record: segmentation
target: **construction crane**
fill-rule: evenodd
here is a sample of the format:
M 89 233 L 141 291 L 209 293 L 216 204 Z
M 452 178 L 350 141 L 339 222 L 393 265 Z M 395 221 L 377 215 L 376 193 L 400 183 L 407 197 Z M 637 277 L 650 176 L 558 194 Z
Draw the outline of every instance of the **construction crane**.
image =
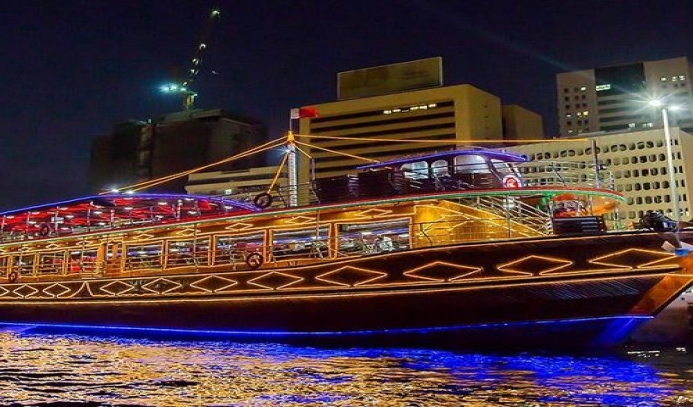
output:
M 171 93 L 182 94 L 184 97 L 184 106 L 185 110 L 189 110 L 193 109 L 195 100 L 197 93 L 193 91 L 190 87 L 199 72 L 202 61 L 202 57 L 208 46 L 207 42 L 215 21 L 220 18 L 220 9 L 214 8 L 210 13 L 208 18 L 201 31 L 200 40 L 192 59 L 190 68 L 186 79 L 182 81 L 169 83 L 160 87 L 161 91 L 165 93 Z

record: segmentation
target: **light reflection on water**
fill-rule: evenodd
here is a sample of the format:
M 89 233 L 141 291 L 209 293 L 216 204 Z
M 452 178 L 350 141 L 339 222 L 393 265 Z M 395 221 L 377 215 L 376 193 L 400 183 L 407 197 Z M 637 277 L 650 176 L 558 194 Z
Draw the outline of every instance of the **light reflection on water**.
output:
M 67 402 L 76 406 L 362 406 L 693 406 L 693 361 L 681 350 L 653 357 L 608 355 L 557 355 L 523 354 L 503 355 L 415 349 L 325 349 L 284 345 L 211 341 L 190 342 L 69 335 L 43 335 L 0 332 L 0 406 L 57 406 Z

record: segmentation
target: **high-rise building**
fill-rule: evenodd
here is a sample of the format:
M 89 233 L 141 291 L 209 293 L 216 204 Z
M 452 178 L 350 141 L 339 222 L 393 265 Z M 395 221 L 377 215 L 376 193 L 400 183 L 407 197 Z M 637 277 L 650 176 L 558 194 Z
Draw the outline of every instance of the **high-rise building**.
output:
M 518 105 L 502 105 L 502 118 L 503 140 L 516 140 L 539 139 L 544 138 L 542 123 L 542 117 L 538 114 Z
M 92 145 L 90 169 L 90 187 L 95 191 L 117 188 L 167 176 L 219 161 L 245 151 L 266 139 L 266 128 L 258 121 L 233 115 L 220 109 L 215 110 L 196 110 L 173 113 L 151 122 L 133 121 L 117 125 L 112 134 L 97 138 Z M 264 164 L 262 156 L 254 156 L 216 166 L 210 170 L 229 170 L 242 169 Z M 181 177 L 153 187 L 147 191 L 185 192 L 186 177 Z
M 442 80 L 438 75 L 441 68 L 438 58 L 342 73 L 339 77 L 339 100 L 310 106 L 318 113 L 317 117 L 305 117 L 300 119 L 299 134 L 310 135 L 309 146 L 299 146 L 313 160 L 308 160 L 301 153 L 299 182 L 307 182 L 311 177 L 320 178 L 342 175 L 367 162 L 355 157 L 361 157 L 372 160 L 384 160 L 392 157 L 452 148 L 458 145 L 472 145 L 489 146 L 485 142 L 502 140 L 506 134 L 504 126 L 504 111 L 508 114 L 506 121 L 508 139 L 543 139 L 543 128 L 540 116 L 518 106 L 504 109 L 498 97 L 468 84 L 442 86 Z
M 668 105 L 677 105 L 683 108 L 670 117 L 675 125 L 687 131 L 693 130 L 693 113 L 690 102 L 692 94 L 691 80 L 692 74 L 691 67 L 686 57 L 641 62 L 556 74 L 558 118 L 560 137 L 569 137 L 586 133 L 644 129 L 662 126 L 661 115 L 649 102 L 656 99 L 663 100 Z

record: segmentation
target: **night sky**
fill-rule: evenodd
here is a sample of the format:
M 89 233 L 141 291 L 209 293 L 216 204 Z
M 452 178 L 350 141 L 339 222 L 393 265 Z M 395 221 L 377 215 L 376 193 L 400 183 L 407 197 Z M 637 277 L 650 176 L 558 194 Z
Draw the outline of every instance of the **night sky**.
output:
M 336 72 L 438 56 L 443 58 L 445 85 L 468 83 L 499 96 L 504 104 L 519 104 L 543 115 L 547 135 L 556 135 L 555 73 L 637 61 L 693 56 L 693 2 L 685 0 L 358 0 L 226 0 L 222 1 L 188 0 L 81 0 L 16 0 L 2 3 L 0 47 L 4 54 L 0 65 L 4 94 L 0 99 L 0 210 L 92 194 L 86 187 L 90 143 L 96 136 L 109 133 L 115 124 L 130 119 L 145 120 L 181 109 L 181 99 L 158 92 L 158 87 L 176 74 L 187 70 L 210 10 L 218 5 L 223 15 L 213 26 L 201 71 L 194 82 L 199 108 L 221 108 L 265 121 L 273 138 L 285 133 L 290 108 L 336 100 Z

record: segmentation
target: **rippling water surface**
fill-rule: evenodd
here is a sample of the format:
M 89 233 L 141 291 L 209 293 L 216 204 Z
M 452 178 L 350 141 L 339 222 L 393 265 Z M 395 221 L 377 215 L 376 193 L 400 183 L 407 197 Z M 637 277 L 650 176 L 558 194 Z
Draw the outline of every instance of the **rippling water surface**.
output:
M 606 355 L 547 355 L 526 353 L 505 355 L 456 352 L 440 350 L 378 348 L 326 349 L 275 344 L 137 339 L 98 336 L 39 334 L 4 332 L 0 334 L 0 406 L 380 406 L 693 406 L 693 358 L 683 349 L 637 354 L 617 353 Z

